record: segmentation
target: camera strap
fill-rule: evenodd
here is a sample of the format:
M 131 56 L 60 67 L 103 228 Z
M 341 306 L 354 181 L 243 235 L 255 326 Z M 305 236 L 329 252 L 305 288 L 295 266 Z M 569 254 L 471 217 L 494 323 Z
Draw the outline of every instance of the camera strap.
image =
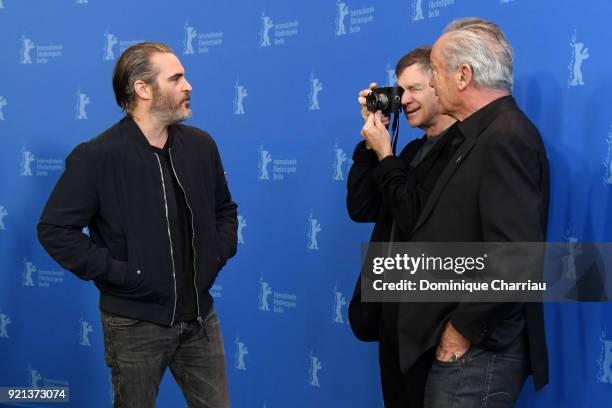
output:
M 395 156 L 396 154 L 396 150 L 399 132 L 399 116 L 400 116 L 399 112 L 395 112 L 394 114 L 393 112 L 392 131 L 392 151 Z

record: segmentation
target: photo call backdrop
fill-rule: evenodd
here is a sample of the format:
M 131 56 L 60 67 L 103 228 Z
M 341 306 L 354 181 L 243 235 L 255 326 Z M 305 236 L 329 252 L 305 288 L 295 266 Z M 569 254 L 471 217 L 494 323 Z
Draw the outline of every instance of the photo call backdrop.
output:
M 36 225 L 43 206 L 64 167 L 64 159 L 77 144 L 95 137 L 123 116 L 114 99 L 110 76 L 122 50 L 139 41 L 167 42 L 182 62 L 192 86 L 193 117 L 187 122 L 211 132 L 219 146 L 233 197 L 239 206 L 239 253 L 224 267 L 212 291 L 223 329 L 232 406 L 252 408 L 321 407 L 382 407 L 376 344 L 356 341 L 348 325 L 347 308 L 359 270 L 361 242 L 368 242 L 372 226 L 352 223 L 345 208 L 346 180 L 362 123 L 356 94 L 371 82 L 393 86 L 395 62 L 416 46 L 432 44 L 452 19 L 476 15 L 499 23 L 515 50 L 515 98 L 543 135 L 551 167 L 551 192 L 548 240 L 553 242 L 612 241 L 612 57 L 611 2 L 607 0 L 217 0 L 0 0 L 0 386 L 70 386 L 70 407 L 111 408 L 113 397 L 109 369 L 105 366 L 97 290 L 91 282 L 83 282 L 54 262 L 36 241 Z M 603 407 L 612 405 L 612 305 L 605 303 L 561 303 L 545 305 L 552 383 L 536 395 L 530 379 L 525 386 L 518 407 Z M 180 391 L 168 373 L 161 384 L 159 407 L 185 406 Z M 423 135 L 400 119 L 400 146 Z

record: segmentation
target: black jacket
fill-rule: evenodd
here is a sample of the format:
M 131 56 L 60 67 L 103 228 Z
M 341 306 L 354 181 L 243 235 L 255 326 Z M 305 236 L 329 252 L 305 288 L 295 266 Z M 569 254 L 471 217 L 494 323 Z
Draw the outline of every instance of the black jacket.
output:
M 100 291 L 100 308 L 107 312 L 170 326 L 174 321 L 177 296 L 167 214 L 160 160 L 134 121 L 128 116 L 99 136 L 76 147 L 66 160 L 66 168 L 54 189 L 43 211 L 38 227 L 39 240 L 48 253 L 63 267 L 85 280 L 93 280 Z M 237 206 L 231 199 L 218 150 L 212 138 L 204 131 L 185 125 L 171 125 L 169 129 L 169 148 L 173 169 L 183 191 L 191 214 L 194 258 L 194 283 L 197 295 L 198 319 L 203 319 L 213 303 L 208 292 L 222 266 L 237 250 Z M 89 226 L 90 238 L 81 232 L 85 226 Z
M 492 102 L 462 122 L 454 125 L 465 139 L 436 180 L 434 187 L 420 205 L 416 219 L 409 217 L 407 225 L 399 218 L 410 212 L 401 208 L 409 205 L 407 192 L 414 189 L 414 182 L 405 170 L 405 164 L 399 159 L 378 164 L 375 168 L 376 177 L 365 179 L 373 196 L 381 196 L 385 199 L 371 199 L 367 204 L 351 202 L 351 178 L 349 174 L 348 208 L 352 220 L 376 223 L 372 241 L 385 241 L 390 237 L 381 223 L 390 225 L 389 218 L 394 217 L 398 226 L 408 225 L 409 232 L 404 228 L 399 240 L 418 242 L 540 242 L 545 240 L 548 210 L 549 181 L 547 156 L 539 132 L 519 109 L 511 95 Z M 537 389 L 548 382 L 547 350 L 544 333 L 542 304 L 515 303 L 403 303 L 399 306 L 398 319 L 400 366 L 405 373 L 423 353 L 436 345 L 446 321 L 450 320 L 455 328 L 474 345 L 493 350 L 504 345 L 491 343 L 490 339 L 512 325 L 517 312 L 524 315 L 529 346 L 530 361 Z M 361 302 L 358 284 L 349 311 L 349 316 L 354 332 L 363 340 L 377 340 L 375 317 L 381 308 Z

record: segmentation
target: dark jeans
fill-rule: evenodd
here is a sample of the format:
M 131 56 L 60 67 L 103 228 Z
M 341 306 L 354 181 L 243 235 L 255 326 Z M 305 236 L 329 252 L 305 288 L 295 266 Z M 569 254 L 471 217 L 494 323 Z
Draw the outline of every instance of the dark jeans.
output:
M 525 353 L 499 353 L 488 351 L 472 346 L 461 358 L 454 362 L 440 362 L 435 358 L 429 371 L 425 388 L 424 408 L 509 408 L 514 406 L 529 372 L 529 361 Z
M 229 407 L 224 349 L 218 316 L 212 307 L 202 327 L 196 320 L 188 322 L 179 322 L 170 327 L 109 314 L 102 312 L 106 363 L 111 369 L 115 408 L 145 408 L 154 407 L 161 380 L 168 366 L 174 378 L 181 389 L 189 407 L 224 408 Z

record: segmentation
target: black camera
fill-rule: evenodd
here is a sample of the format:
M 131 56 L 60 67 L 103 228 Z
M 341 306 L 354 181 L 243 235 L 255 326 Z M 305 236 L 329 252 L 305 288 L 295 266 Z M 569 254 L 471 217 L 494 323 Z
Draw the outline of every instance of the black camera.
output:
M 396 113 L 400 112 L 402 108 L 401 104 L 401 100 L 404 90 L 400 87 L 381 87 L 379 88 L 375 88 L 366 98 L 366 106 L 369 112 L 375 112 L 379 109 L 386 116 L 390 116 L 391 113 Z

